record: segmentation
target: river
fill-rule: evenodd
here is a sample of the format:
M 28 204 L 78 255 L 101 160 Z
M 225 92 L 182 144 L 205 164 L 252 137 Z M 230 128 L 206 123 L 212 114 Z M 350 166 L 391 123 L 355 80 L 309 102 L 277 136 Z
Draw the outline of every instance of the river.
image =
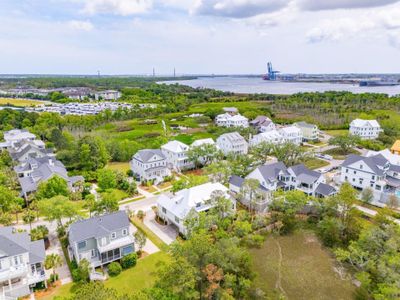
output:
M 256 93 L 279 94 L 284 94 L 288 95 L 297 93 L 310 92 L 341 91 L 348 91 L 354 93 L 384 93 L 390 95 L 400 95 L 400 85 L 396 86 L 364 87 L 354 84 L 319 83 L 313 82 L 297 82 L 275 81 L 266 81 L 256 77 L 202 77 L 192 80 L 167 81 L 161 83 L 172 84 L 176 83 L 189 86 L 196 88 L 209 88 L 224 91 L 238 93 Z

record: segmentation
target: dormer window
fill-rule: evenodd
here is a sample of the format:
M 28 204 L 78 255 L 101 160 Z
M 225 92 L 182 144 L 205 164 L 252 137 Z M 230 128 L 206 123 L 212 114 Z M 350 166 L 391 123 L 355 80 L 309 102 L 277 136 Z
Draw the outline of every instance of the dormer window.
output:
M 82 249 L 86 247 L 86 241 L 81 241 L 83 242 L 79 242 L 78 245 L 78 249 Z
M 116 232 L 113 232 L 111 235 L 111 239 L 115 239 L 116 237 Z
M 123 234 L 125 237 L 128 233 L 127 229 L 123 229 L 122 234 L 123 232 Z

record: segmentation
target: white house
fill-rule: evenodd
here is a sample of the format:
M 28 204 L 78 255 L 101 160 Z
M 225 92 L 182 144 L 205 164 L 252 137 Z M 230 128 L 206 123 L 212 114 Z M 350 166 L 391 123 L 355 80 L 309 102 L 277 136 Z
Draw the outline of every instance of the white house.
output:
M 253 120 L 249 122 L 250 126 L 254 127 L 257 131 L 258 132 L 265 132 L 273 130 L 277 129 L 276 128 L 276 127 L 272 120 L 269 118 L 265 116 L 258 116 Z
M 193 163 L 188 159 L 187 153 L 189 149 L 189 146 L 179 141 L 174 140 L 169 142 L 161 147 L 161 152 L 165 155 L 167 162 L 167 166 L 171 169 L 178 171 L 191 168 L 193 167 Z
M 379 137 L 379 134 L 383 131 L 381 128 L 380 124 L 375 120 L 371 120 L 355 119 L 350 124 L 349 132 L 351 135 L 355 135 L 360 137 L 362 139 L 375 139 Z
M 35 135 L 26 130 L 16 129 L 15 129 L 8 131 L 4 132 L 4 142 L 0 142 L 0 149 L 9 149 L 14 147 L 15 145 L 24 141 L 33 141 L 37 138 L 36 137 Z
M 263 132 L 253 136 L 250 141 L 250 146 L 256 146 L 262 143 L 277 144 L 283 143 L 283 138 L 281 134 L 276 130 L 272 130 L 264 132 Z
M 249 126 L 248 119 L 245 117 L 239 114 L 224 113 L 219 115 L 215 118 L 215 122 L 217 126 L 224 127 L 242 127 L 246 128 Z
M 318 140 L 319 136 L 319 131 L 318 126 L 314 124 L 310 124 L 306 122 L 296 122 L 298 123 L 294 123 L 294 126 L 298 127 L 301 131 L 303 138 L 304 141 L 314 141 Z
M 303 137 L 301 130 L 298 127 L 294 126 L 288 126 L 280 129 L 279 128 L 279 133 L 282 135 L 284 142 L 292 143 L 296 145 L 300 145 L 302 143 Z
M 221 151 L 226 155 L 230 153 L 237 154 L 247 154 L 248 152 L 248 144 L 246 140 L 237 132 L 233 132 L 229 133 L 223 134 L 217 138 L 217 144 Z
M 143 150 L 139 150 L 132 158 L 130 163 L 132 172 L 137 176 L 138 180 L 143 181 L 153 181 L 157 184 L 162 182 L 166 176 L 170 176 L 171 172 L 167 165 L 167 160 L 165 156 L 160 149 L 145 149 Z
M 215 145 L 215 143 L 213 139 L 211 138 L 205 138 L 207 139 L 202 139 L 196 140 L 192 143 L 190 147 L 198 147 L 206 144 L 211 145 Z
M 393 194 L 399 197 L 400 195 L 400 165 L 391 164 L 383 155 L 379 154 L 378 155 L 367 157 L 356 155 L 349 155 L 342 164 L 340 178 L 341 183 L 348 182 L 354 187 L 360 190 L 367 188 L 371 188 L 374 192 L 374 196 L 375 200 L 385 204 L 390 194 Z
M 232 209 L 236 210 L 236 201 L 230 196 L 226 187 L 219 183 L 209 183 L 211 182 L 179 191 L 172 197 L 162 194 L 157 201 L 158 213 L 159 217 L 168 223 L 176 226 L 183 235 L 187 234 L 187 230 L 184 223 L 189 214 L 191 215 L 196 213 L 205 212 L 209 210 L 213 207 L 213 203 L 209 202 L 213 194 L 218 191 L 222 193 L 226 198 L 232 200 Z
M 30 235 L 26 232 L 18 232 L 14 227 L 2 227 L 0 230 L 0 299 L 15 299 L 26 296 L 32 293 L 31 288 L 43 281 L 46 285 L 46 278 L 44 266 L 45 254 L 44 240 L 32 241 Z

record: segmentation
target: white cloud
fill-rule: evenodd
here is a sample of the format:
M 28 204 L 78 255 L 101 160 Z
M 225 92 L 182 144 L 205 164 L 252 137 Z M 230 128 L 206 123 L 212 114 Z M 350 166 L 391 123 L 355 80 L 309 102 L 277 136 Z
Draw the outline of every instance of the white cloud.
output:
M 153 5 L 153 0 L 83 0 L 85 4 L 82 12 L 92 15 L 100 13 L 105 14 L 112 14 L 124 16 L 132 15 L 137 14 L 144 13 L 151 9 Z
M 94 26 L 90 21 L 82 21 L 76 20 L 72 20 L 68 22 L 67 23 L 68 27 L 75 30 L 88 31 L 89 31 L 93 30 Z

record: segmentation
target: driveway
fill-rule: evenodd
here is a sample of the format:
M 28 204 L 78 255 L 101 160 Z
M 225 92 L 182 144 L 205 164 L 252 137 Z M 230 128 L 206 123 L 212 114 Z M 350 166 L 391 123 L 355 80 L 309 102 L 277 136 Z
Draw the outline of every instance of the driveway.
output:
M 155 215 L 154 211 L 151 209 L 148 211 L 146 211 L 146 215 L 144 219 L 144 224 L 154 233 L 165 243 L 169 245 L 176 240 L 176 238 L 178 235 L 177 229 L 170 225 L 162 225 L 158 223 L 155 219 Z
M 146 243 L 142 250 L 149 254 L 152 254 L 157 252 L 161 250 L 152 242 L 147 238 L 146 241 Z M 134 234 L 136 233 L 137 229 L 133 224 L 130 224 L 130 231 Z M 136 248 L 135 250 L 137 250 Z

